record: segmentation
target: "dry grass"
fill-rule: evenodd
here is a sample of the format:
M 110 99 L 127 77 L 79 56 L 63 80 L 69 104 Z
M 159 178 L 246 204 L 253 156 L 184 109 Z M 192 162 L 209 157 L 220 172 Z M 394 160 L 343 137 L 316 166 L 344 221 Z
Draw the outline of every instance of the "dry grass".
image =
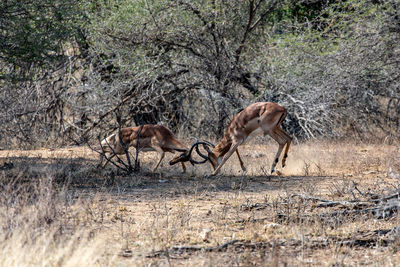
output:
M 240 149 L 248 171 L 243 174 L 234 154 L 217 177 L 206 177 L 212 168 L 206 165 L 189 167 L 187 175 L 180 173 L 181 169 L 168 167 L 167 159 L 156 174 L 148 173 L 156 155 L 151 153 L 141 154 L 142 172 L 128 177 L 111 166 L 101 172 L 95 168 L 96 155 L 86 148 L 71 148 L 52 151 L 0 151 L 0 167 L 6 162 L 12 162 L 14 167 L 1 169 L 0 222 L 0 266 L 109 266 L 162 266 L 166 265 L 181 266 L 256 266 L 307 265 L 313 266 L 364 265 L 392 266 L 400 264 L 398 232 L 394 231 L 380 235 L 374 234 L 376 230 L 394 229 L 399 223 L 397 213 L 384 219 L 368 214 L 356 216 L 340 215 L 325 219 L 318 215 L 344 211 L 344 206 L 323 208 L 303 197 L 311 197 L 332 200 L 364 200 L 374 195 L 386 195 L 399 190 L 399 179 L 388 172 L 390 165 L 395 173 L 400 173 L 399 147 L 386 145 L 322 142 L 314 142 L 293 146 L 289 154 L 288 163 L 281 176 L 266 176 L 278 145 L 274 144 L 246 146 Z M 364 243 L 350 245 L 353 239 Z

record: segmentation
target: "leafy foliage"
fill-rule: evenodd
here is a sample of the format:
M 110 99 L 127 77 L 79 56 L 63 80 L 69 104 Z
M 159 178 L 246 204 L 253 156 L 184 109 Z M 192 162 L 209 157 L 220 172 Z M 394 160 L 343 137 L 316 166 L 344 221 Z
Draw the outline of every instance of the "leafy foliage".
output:
M 27 66 L 25 64 L 43 64 L 50 62 L 58 57 L 63 45 L 77 34 L 77 26 L 76 21 L 79 16 L 79 10 L 75 7 L 80 4 L 78 0 L 56 1 L 47 0 L 43 1 L 20 1 L 11 0 L 0 2 L 0 57 L 6 62 L 21 67 Z
M 116 129 L 115 115 L 121 116 L 123 125 L 160 123 L 188 135 L 211 137 L 220 136 L 231 118 L 237 111 L 255 101 L 275 101 L 287 107 L 289 114 L 286 126 L 297 138 L 338 137 L 354 134 L 359 138 L 371 136 L 390 136 L 398 134 L 400 116 L 399 57 L 399 5 L 394 1 L 363 1 L 359 0 L 333 1 L 219 0 L 178 1 L 164 0 L 137 0 L 89 1 L 70 0 L 66 1 L 8 1 L 0 3 L 0 71 L 2 122 L 9 127 L 0 130 L 1 135 L 12 137 L 1 141 L 8 146 L 13 140 L 26 145 L 45 143 L 49 140 L 78 143 Z

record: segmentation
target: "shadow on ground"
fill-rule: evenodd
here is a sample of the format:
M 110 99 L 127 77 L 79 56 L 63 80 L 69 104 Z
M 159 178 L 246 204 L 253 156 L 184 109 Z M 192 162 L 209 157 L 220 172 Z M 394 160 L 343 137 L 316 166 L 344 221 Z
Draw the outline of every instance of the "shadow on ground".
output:
M 261 175 L 257 176 L 244 174 L 240 175 L 224 175 L 210 176 L 202 174 L 182 173 L 175 169 L 169 170 L 162 169 L 159 173 L 152 173 L 147 170 L 143 169 L 137 173 L 128 174 L 113 167 L 108 167 L 102 171 L 96 167 L 97 161 L 85 158 L 52 158 L 30 157 L 9 157 L 0 159 L 5 169 L 0 169 L 0 173 L 4 179 L 2 183 L 17 179 L 19 183 L 29 183 L 40 177 L 53 180 L 57 185 L 66 186 L 73 190 L 87 190 L 106 191 L 111 195 L 129 194 L 146 198 L 163 197 L 173 198 L 185 195 L 201 194 L 203 192 L 252 192 L 256 193 L 297 188 L 303 184 L 313 184 L 333 178 L 329 176 L 271 176 Z

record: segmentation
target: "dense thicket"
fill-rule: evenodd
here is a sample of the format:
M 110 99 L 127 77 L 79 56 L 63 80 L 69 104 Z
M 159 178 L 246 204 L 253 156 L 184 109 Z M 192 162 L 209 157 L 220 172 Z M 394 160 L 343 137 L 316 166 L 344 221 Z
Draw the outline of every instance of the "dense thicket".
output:
M 3 126 L 0 130 L 2 146 L 25 146 L 67 143 L 81 143 L 88 139 L 95 140 L 99 134 L 105 134 L 119 126 L 115 118 L 121 116 L 121 125 L 137 125 L 145 123 L 161 123 L 182 134 L 209 137 L 220 135 L 234 114 L 242 108 L 255 101 L 275 101 L 287 107 L 289 112 L 285 125 L 296 138 L 303 139 L 319 137 L 383 137 L 398 138 L 400 117 L 400 6 L 395 0 L 384 1 L 274 0 L 145 0 L 83 1 L 79 0 L 31 1 L 8 0 L 0 3 L 0 120 Z

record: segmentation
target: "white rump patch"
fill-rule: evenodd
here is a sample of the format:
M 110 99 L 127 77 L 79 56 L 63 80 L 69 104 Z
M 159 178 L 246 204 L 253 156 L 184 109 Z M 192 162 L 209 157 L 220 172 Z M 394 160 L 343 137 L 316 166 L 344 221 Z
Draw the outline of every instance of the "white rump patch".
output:
M 116 136 L 115 132 L 114 134 L 113 134 L 102 140 L 101 145 L 104 147 L 115 146 L 116 140 L 115 142 Z

